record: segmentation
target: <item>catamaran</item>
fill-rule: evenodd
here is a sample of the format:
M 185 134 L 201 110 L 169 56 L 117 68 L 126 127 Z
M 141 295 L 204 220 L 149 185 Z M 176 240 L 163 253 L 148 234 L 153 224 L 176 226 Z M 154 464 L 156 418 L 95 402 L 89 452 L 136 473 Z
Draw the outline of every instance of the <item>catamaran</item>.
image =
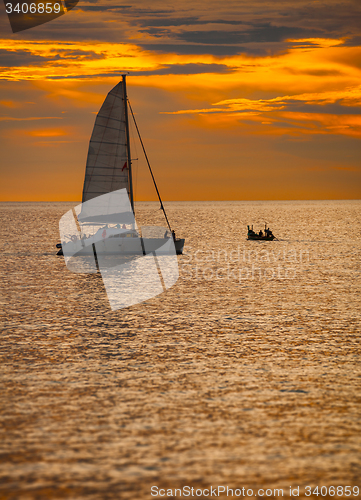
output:
M 90 255 L 94 253 L 129 255 L 145 254 L 156 251 L 166 254 L 174 250 L 178 254 L 182 254 L 185 240 L 176 237 L 168 219 L 138 127 L 127 95 L 126 84 L 126 75 L 122 75 L 122 79 L 108 94 L 97 115 L 90 140 L 82 196 L 82 204 L 63 216 L 61 224 L 64 229 L 62 242 L 56 245 L 59 250 L 57 255 L 65 255 L 65 247 L 67 255 Z M 145 157 L 166 222 L 167 228 L 146 228 L 138 229 L 134 216 L 134 200 L 129 130 L 129 108 Z

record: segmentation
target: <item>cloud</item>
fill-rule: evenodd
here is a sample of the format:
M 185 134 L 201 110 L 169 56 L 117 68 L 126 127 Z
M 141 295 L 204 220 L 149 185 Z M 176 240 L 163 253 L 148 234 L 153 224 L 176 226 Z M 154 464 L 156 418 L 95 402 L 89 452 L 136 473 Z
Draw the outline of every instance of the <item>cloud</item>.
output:
M 361 3 L 357 0 L 351 0 L 342 2 L 336 1 L 325 0 L 318 2 L 303 2 L 294 9 L 289 9 L 286 16 L 290 21 L 299 24 L 310 26 L 320 27 L 324 32 L 330 35 L 344 36 L 345 34 L 359 33 L 361 17 Z
M 244 123 L 251 125 L 272 125 L 274 133 L 279 134 L 278 129 L 282 129 L 282 133 L 296 133 L 301 134 L 305 133 L 340 134 L 361 137 L 361 85 L 340 91 L 334 91 L 285 96 L 268 99 L 249 99 L 243 98 L 223 100 L 215 103 L 213 107 L 209 108 L 173 111 L 163 114 L 216 115 L 222 115 L 223 119 L 235 125 L 239 124 L 240 120 Z M 271 129 L 266 133 L 272 133 Z
M 175 43 L 147 43 L 139 42 L 139 45 L 145 50 L 158 52 L 164 54 L 171 53 L 183 55 L 204 55 L 225 56 L 231 56 L 239 54 L 243 52 L 247 52 L 246 48 L 239 45 L 225 45 L 213 44 L 204 45 L 187 43 L 189 44 Z
M 22 131 L 23 134 L 26 135 L 33 137 L 57 137 L 62 136 L 69 135 L 69 132 L 63 129 L 57 128 L 33 129 L 26 131 Z
M 359 86 L 337 91 L 327 91 L 315 93 L 306 93 L 298 95 L 277 97 L 270 99 L 260 99 L 256 100 L 246 99 L 231 99 L 220 101 L 214 105 L 227 105 L 232 111 L 240 111 L 245 109 L 250 110 L 248 109 L 267 111 L 272 111 L 276 109 L 284 109 L 288 106 L 292 107 L 297 105 L 297 103 L 304 103 L 308 105 L 316 104 L 323 106 L 336 103 L 341 106 L 359 106 L 361 111 L 361 86 Z
M 134 41 L 145 49 L 161 51 L 160 47 L 150 47 L 152 43 L 163 46 L 163 52 L 170 50 L 180 54 L 192 53 L 197 54 L 230 55 L 242 52 L 255 55 L 282 52 L 288 48 L 287 39 L 316 37 L 327 38 L 345 38 L 347 44 L 354 46 L 360 42 L 361 7 L 358 1 L 348 0 L 341 3 L 332 0 L 326 0 L 315 3 L 304 0 L 276 2 L 257 0 L 251 3 L 229 0 L 225 3 L 209 0 L 205 4 L 181 0 L 168 8 L 150 7 L 148 1 L 140 0 L 134 5 L 120 5 L 117 0 L 104 2 L 83 1 L 64 18 L 49 23 L 20 35 L 21 39 L 44 40 L 97 40 L 105 42 L 126 43 Z M 184 48 L 183 44 L 191 44 L 191 48 Z
M 41 120 L 45 120 L 62 119 L 62 117 L 25 117 L 21 118 L 5 116 L 0 116 L 0 121 L 28 121 Z
M 184 30 L 176 34 L 176 38 L 189 43 L 198 43 L 210 45 L 225 45 L 246 44 L 255 42 L 258 43 L 281 42 L 289 38 L 300 37 L 305 38 L 321 36 L 322 32 L 319 30 L 307 30 L 297 27 L 275 26 L 268 23 L 256 25 L 245 30 L 214 30 L 198 31 Z M 151 28 L 147 31 L 151 34 L 156 34 L 155 28 Z M 170 31 L 166 32 L 169 36 Z M 160 34 L 163 33 L 161 29 Z
M 40 55 L 33 54 L 28 50 L 18 50 L 0 49 L 0 66 L 9 68 L 19 66 L 40 64 L 44 62 L 44 57 Z
M 20 103 L 16 102 L 12 100 L 1 100 L 0 102 L 0 106 L 6 107 L 9 108 L 18 108 L 20 107 Z
M 257 55 L 283 52 L 292 45 L 287 41 L 297 38 L 315 38 L 324 36 L 322 30 L 283 26 L 276 26 L 269 23 L 248 23 L 236 21 L 230 21 L 220 29 L 204 29 L 200 30 L 184 29 L 170 29 L 170 25 L 159 20 L 158 23 L 152 23 L 148 26 L 140 29 L 141 33 L 147 34 L 153 42 L 139 40 L 139 45 L 144 49 L 166 52 L 203 54 L 222 55 L 232 55 L 243 53 Z M 229 25 L 239 25 L 239 30 L 229 29 Z M 224 23 L 222 19 L 214 22 Z M 182 46 L 179 42 L 183 42 Z
M 97 54 L 93 51 L 81 50 L 73 50 L 69 49 L 65 46 L 53 47 L 50 49 L 41 50 L 39 47 L 29 44 L 29 49 L 25 50 L 14 50 L 9 47 L 9 49 L 0 49 L 0 67 L 11 68 L 27 66 L 39 66 L 42 64 L 57 61 L 63 65 L 65 59 L 73 59 L 77 61 L 82 60 L 88 60 L 100 59 L 104 57 L 102 54 Z
M 228 73 L 234 70 L 230 67 L 224 64 L 215 64 L 193 63 L 187 64 L 178 64 L 168 65 L 162 68 L 153 70 L 133 71 L 131 73 L 132 76 L 145 75 L 187 75 L 209 73 Z
M 77 6 L 77 10 L 83 11 L 98 12 L 126 12 L 126 11 L 131 9 L 131 6 L 117 5 L 86 5 L 80 4 Z

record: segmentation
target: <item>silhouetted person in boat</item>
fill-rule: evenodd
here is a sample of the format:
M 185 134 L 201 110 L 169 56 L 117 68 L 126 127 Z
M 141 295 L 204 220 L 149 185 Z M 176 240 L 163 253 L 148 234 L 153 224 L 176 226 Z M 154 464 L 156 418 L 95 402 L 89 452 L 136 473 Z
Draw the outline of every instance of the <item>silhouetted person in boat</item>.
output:
M 254 231 L 248 226 L 247 225 L 248 229 L 248 237 L 253 236 L 255 235 Z
M 261 229 L 259 232 L 259 236 L 262 237 L 263 237 L 263 233 Z

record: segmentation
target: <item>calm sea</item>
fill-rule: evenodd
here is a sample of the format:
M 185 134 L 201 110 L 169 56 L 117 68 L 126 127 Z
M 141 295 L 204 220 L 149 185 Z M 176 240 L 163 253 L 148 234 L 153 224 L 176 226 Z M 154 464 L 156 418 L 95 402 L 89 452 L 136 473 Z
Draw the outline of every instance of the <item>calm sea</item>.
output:
M 360 299 L 361 201 L 287 202 L 171 202 L 164 204 L 178 236 L 186 238 L 185 255 L 178 257 L 180 277 L 175 285 L 164 293 L 136 306 L 112 312 L 100 274 L 72 274 L 56 254 L 59 218 L 76 203 L 1 203 L 1 248 L 3 329 L 1 336 L 1 364 L 0 499 L 152 499 L 161 487 L 166 497 L 186 497 L 185 485 L 195 489 L 192 497 L 207 498 L 207 488 L 222 486 L 245 491 L 241 496 L 263 497 L 259 489 L 283 489 L 283 496 L 289 497 L 289 487 L 299 488 L 299 498 L 307 497 L 307 486 L 321 490 L 328 496 L 357 498 L 356 490 L 345 490 L 346 485 L 361 487 Z M 164 224 L 157 203 L 138 203 L 136 216 L 139 224 Z M 247 223 L 260 230 L 266 221 L 280 241 L 268 242 L 246 242 Z M 342 494 L 333 495 L 330 486 L 342 486 Z

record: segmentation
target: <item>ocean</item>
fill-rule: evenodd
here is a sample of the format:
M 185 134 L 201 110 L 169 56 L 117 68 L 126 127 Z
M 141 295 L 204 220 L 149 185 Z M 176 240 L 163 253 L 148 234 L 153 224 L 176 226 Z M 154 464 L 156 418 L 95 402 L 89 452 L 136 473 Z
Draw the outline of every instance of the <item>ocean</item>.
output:
M 251 202 L 169 202 L 164 204 L 177 236 L 186 238 L 184 255 L 178 257 L 179 278 L 176 284 L 156 297 L 128 308 L 111 311 L 101 274 L 74 274 L 66 268 L 63 257 L 56 256 L 59 218 L 77 203 L 1 203 L 1 245 L 2 305 L 1 362 L 0 499 L 7 499 L 123 499 L 237 497 L 285 497 L 360 497 L 361 481 L 360 253 L 361 247 L 361 201 L 257 201 Z M 138 202 L 135 215 L 139 224 L 164 224 L 157 202 Z M 268 242 L 246 241 L 248 223 L 261 230 L 266 222 L 279 241 Z

